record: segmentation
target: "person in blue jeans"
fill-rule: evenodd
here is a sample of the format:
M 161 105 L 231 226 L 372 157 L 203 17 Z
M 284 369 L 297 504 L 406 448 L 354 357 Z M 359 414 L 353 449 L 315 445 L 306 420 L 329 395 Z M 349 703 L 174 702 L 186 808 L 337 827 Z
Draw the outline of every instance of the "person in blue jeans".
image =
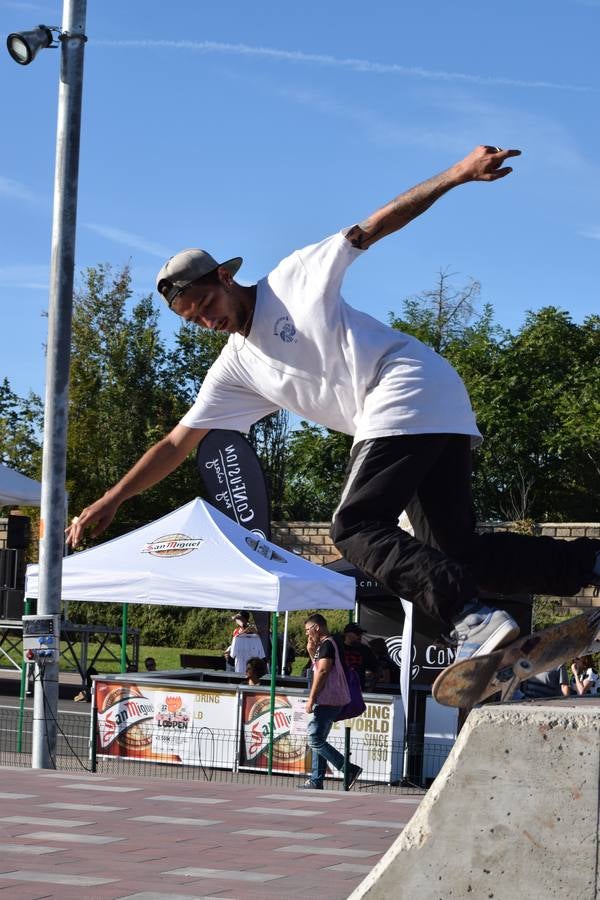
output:
M 312 768 L 310 778 L 300 788 L 322 790 L 328 762 L 337 771 L 343 771 L 345 758 L 340 752 L 327 741 L 333 722 L 336 721 L 343 704 L 334 704 L 335 697 L 332 691 L 332 682 L 328 683 L 330 674 L 334 668 L 339 651 L 329 631 L 325 618 L 319 614 L 313 614 L 305 622 L 305 631 L 307 639 L 307 649 L 312 661 L 312 676 L 306 711 L 313 714 L 307 730 L 307 741 L 312 753 Z M 350 763 L 348 787 L 352 788 L 362 772 L 362 768 Z

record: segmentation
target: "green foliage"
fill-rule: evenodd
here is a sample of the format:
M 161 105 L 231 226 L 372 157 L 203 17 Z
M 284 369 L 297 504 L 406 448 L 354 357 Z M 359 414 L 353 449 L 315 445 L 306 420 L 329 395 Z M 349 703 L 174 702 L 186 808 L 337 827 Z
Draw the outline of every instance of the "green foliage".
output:
M 41 430 L 43 422 L 43 409 L 40 397 L 32 392 L 25 398 L 21 398 L 12 390 L 8 379 L 4 378 L 0 386 L 0 463 L 18 471 L 30 477 L 39 478 L 41 469 Z
M 405 300 L 400 317 L 391 315 L 390 324 L 420 338 L 441 352 L 454 365 L 466 384 L 485 441 L 475 457 L 474 492 L 478 518 L 485 520 L 551 520 L 594 521 L 600 517 L 600 316 L 590 316 L 580 325 L 574 324 L 568 313 L 551 306 L 529 313 L 520 332 L 514 336 L 496 325 L 490 305 L 477 314 L 478 282 L 472 282 L 460 291 L 453 288 L 446 272 L 441 272 L 436 290 Z
M 287 477 L 282 508 L 283 518 L 291 520 L 318 521 L 329 521 L 339 499 L 352 442 L 349 436 L 302 421 L 299 429 L 291 433 L 288 442 L 286 464 Z

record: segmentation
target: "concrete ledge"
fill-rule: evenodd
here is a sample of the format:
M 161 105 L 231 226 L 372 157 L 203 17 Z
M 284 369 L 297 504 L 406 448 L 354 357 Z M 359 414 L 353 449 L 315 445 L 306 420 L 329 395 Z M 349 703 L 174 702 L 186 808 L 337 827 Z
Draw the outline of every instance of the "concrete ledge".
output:
M 404 831 L 348 900 L 381 900 L 413 898 L 420 900 L 459 900 L 489 898 L 496 900 L 567 898 L 575 900 L 596 900 L 599 895 L 598 838 L 600 756 L 600 700 L 592 698 L 484 706 L 471 712 L 448 759 L 428 793 Z

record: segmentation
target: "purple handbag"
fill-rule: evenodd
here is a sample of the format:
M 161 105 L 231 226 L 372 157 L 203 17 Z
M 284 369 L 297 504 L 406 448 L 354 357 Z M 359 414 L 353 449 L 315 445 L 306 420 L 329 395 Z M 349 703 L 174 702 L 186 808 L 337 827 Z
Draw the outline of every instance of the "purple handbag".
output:
M 355 670 L 351 668 L 346 668 L 345 673 L 350 694 L 350 700 L 340 711 L 334 721 L 338 721 L 355 718 L 359 716 L 365 711 L 366 707 L 362 693 L 359 676 Z
M 351 696 L 346 676 L 335 640 L 328 638 L 332 642 L 335 653 L 335 661 L 330 671 L 324 686 L 316 697 L 316 703 L 320 705 L 345 707 L 350 701 Z

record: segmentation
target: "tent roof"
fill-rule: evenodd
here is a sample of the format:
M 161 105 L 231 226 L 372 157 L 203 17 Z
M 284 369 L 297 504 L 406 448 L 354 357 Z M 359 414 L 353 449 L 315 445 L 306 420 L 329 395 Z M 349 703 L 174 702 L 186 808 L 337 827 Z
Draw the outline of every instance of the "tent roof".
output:
M 35 506 L 39 506 L 41 501 L 41 484 L 38 482 L 12 469 L 0 464 L 0 506 L 26 505 Z
M 236 523 L 202 500 L 197 499 L 150 524 L 86 551 L 75 553 L 63 560 L 61 597 L 67 601 L 115 602 L 272 611 L 315 609 L 353 609 L 355 595 L 355 580 L 320 567 L 261 538 Z M 35 598 L 38 594 L 38 566 L 31 565 L 27 567 L 26 597 Z

